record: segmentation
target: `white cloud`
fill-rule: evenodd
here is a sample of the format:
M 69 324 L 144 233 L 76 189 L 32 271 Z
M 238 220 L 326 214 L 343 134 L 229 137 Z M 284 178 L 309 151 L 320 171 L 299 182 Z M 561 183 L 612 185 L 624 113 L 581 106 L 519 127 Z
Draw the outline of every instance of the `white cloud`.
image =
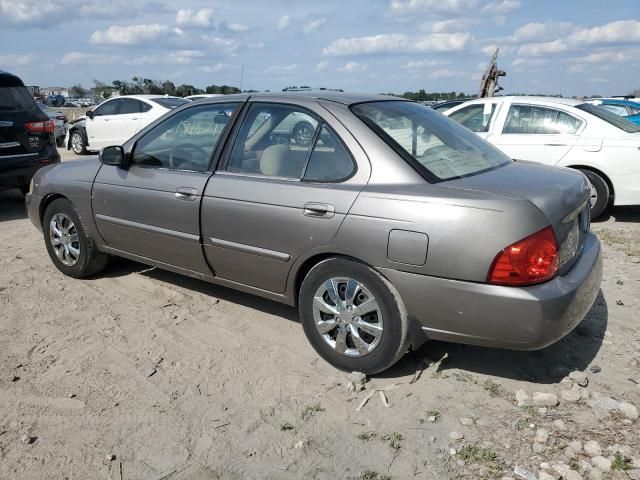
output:
M 291 73 L 295 71 L 299 68 L 297 64 L 283 65 L 285 66 L 276 65 L 270 66 L 265 69 L 265 73 L 270 74 L 281 75 L 285 75 Z
M 420 25 L 420 30 L 424 32 L 440 33 L 449 32 L 459 32 L 468 30 L 471 25 L 472 25 L 478 22 L 472 19 L 456 18 L 458 19 L 451 19 L 436 21 L 427 21 Z
M 577 31 L 570 36 L 569 40 L 573 43 L 580 46 L 599 44 L 640 42 L 640 21 L 634 20 L 626 20 L 613 22 L 602 26 L 590 28 L 585 28 Z
M 285 15 L 279 18 L 276 26 L 277 30 L 281 31 L 285 30 L 289 28 L 291 24 L 291 18 L 289 15 Z
M 208 8 L 204 8 L 199 10 L 189 9 L 182 9 L 177 12 L 176 19 L 176 24 L 181 27 L 204 28 L 209 28 L 213 26 L 213 22 L 214 10 Z
M 93 65 L 104 64 L 112 64 L 121 60 L 120 56 L 100 54 L 73 51 L 65 54 L 61 60 L 60 64 L 89 64 Z
M 330 62 L 326 61 L 322 61 L 318 63 L 317 62 L 315 69 L 318 72 L 324 72 L 328 70 L 330 65 Z
M 368 67 L 367 65 L 362 64 L 355 62 L 348 62 L 348 63 L 338 68 L 338 71 L 348 73 L 360 73 L 366 71 Z
M 323 50 L 323 54 L 332 56 L 400 52 L 404 53 L 411 52 L 417 53 L 434 52 L 450 52 L 464 50 L 472 38 L 470 33 L 434 33 L 424 35 L 412 36 L 401 34 L 383 34 L 364 37 L 344 38 L 333 41 Z
M 323 17 L 319 18 L 311 21 L 306 24 L 303 28 L 304 33 L 308 34 L 313 33 L 319 30 L 327 21 L 327 19 Z
M 390 9 L 392 15 L 401 16 L 405 16 L 417 14 L 458 14 L 465 13 L 477 6 L 479 0 L 391 0 Z
M 132 5 L 129 0 L 66 0 L 62 6 L 60 1 L 50 0 L 0 0 L 0 24 L 5 24 L 17 26 L 29 26 L 47 28 L 66 22 L 70 22 L 87 19 L 96 19 L 121 18 L 125 11 L 128 18 L 136 17 L 140 13 L 140 8 Z
M 446 68 L 438 70 L 437 70 L 430 73 L 428 75 L 429 78 L 434 79 L 449 78 L 453 77 L 457 75 L 456 73 Z
M 206 65 L 199 67 L 199 71 L 200 70 L 206 73 L 218 73 L 227 70 L 229 67 L 229 65 L 222 63 L 215 63 L 217 64 L 210 65 Z
M 133 45 L 151 42 L 170 36 L 180 36 L 184 33 L 178 28 L 171 28 L 165 25 L 155 24 L 150 24 L 146 25 L 138 25 L 120 26 L 116 25 L 110 26 L 106 31 L 98 30 L 93 33 L 90 38 L 91 43 L 106 45 Z
M 542 42 L 557 39 L 565 34 L 568 30 L 572 28 L 572 24 L 568 22 L 559 22 L 537 23 L 531 22 L 517 29 L 512 36 L 514 42 Z
M 497 1 L 492 1 L 482 7 L 481 12 L 497 15 L 504 15 L 520 8 L 521 5 L 520 0 L 495 0 Z
M 521 57 L 537 57 L 565 52 L 569 49 L 566 43 L 559 39 L 558 40 L 547 42 L 524 44 L 518 50 L 517 54 Z
M 450 61 L 438 60 L 432 60 L 428 59 L 428 60 L 417 60 L 408 61 L 406 65 L 402 68 L 409 70 L 420 70 L 437 67 L 450 63 Z
M 226 26 L 229 31 L 239 33 L 247 32 L 249 29 L 249 27 L 243 24 L 237 23 L 231 23 L 227 25 Z
M 209 44 L 213 48 L 216 53 L 221 54 L 231 55 L 235 54 L 242 48 L 243 44 L 235 38 L 222 37 L 218 36 L 203 35 L 201 38 Z
M 0 70 L 3 67 L 14 67 L 25 66 L 31 64 L 33 60 L 33 56 L 26 54 L 8 54 L 4 55 L 0 54 Z

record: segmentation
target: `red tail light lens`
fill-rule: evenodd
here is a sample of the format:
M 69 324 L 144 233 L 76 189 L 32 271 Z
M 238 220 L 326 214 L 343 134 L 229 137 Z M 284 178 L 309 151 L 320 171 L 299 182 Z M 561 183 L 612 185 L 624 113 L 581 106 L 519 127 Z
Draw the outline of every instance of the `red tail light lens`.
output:
M 550 226 L 502 250 L 496 257 L 489 272 L 487 280 L 491 284 L 519 286 L 538 284 L 546 281 L 554 277 L 558 270 L 558 247 L 552 227 Z
M 54 120 L 46 120 L 48 121 L 31 122 L 25 123 L 25 129 L 30 133 L 53 133 L 55 128 Z

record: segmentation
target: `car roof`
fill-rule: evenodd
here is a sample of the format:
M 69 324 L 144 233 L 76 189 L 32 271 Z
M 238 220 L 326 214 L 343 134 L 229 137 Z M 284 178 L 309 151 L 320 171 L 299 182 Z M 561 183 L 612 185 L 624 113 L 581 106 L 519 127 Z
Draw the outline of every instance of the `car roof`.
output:
M 164 95 L 158 94 L 136 94 L 132 95 L 121 95 L 117 97 L 113 97 L 107 100 L 122 98 L 128 98 L 148 100 L 152 99 L 161 98 L 180 98 L 182 97 Z
M 539 103 L 549 103 L 560 104 L 570 106 L 576 106 L 585 103 L 584 101 L 570 98 L 535 96 L 496 96 L 498 97 L 481 98 L 469 101 L 471 102 L 478 102 L 489 101 L 497 99 L 502 100 L 508 100 L 512 102 Z
M 612 98 L 599 98 L 595 99 L 592 99 L 593 101 L 597 101 L 609 104 L 622 105 L 630 105 L 635 107 L 639 107 L 640 103 L 631 100 Z
M 394 100 L 411 101 L 403 98 L 388 95 L 366 94 L 351 93 L 328 91 L 322 91 L 308 92 L 270 92 L 246 93 L 225 95 L 218 97 L 213 97 L 206 100 L 201 100 L 201 102 L 210 101 L 231 100 L 262 99 L 260 98 L 268 99 L 297 100 L 301 99 L 314 100 L 324 100 L 349 105 L 366 102 L 377 101 L 387 101 Z
M 0 87 L 24 87 L 24 84 L 21 79 L 17 76 L 6 71 L 0 70 Z

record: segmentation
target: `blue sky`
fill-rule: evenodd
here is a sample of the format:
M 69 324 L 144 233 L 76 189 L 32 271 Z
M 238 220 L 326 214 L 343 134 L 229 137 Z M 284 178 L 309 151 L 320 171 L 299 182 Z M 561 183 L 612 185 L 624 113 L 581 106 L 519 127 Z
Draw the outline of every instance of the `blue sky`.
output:
M 560 93 L 565 95 L 624 94 L 640 87 L 640 0 L 429 0 L 329 0 L 319 1 L 289 0 L 181 1 L 151 0 L 0 0 L 0 68 L 19 74 L 26 83 L 47 86 L 93 85 L 93 78 L 109 83 L 114 79 L 129 80 L 134 76 L 205 86 L 211 84 L 239 84 L 244 64 L 243 89 L 277 90 L 289 85 L 310 85 L 366 92 L 402 92 L 411 90 L 475 92 L 494 48 L 500 46 L 499 65 L 509 73 L 502 82 L 507 92 Z

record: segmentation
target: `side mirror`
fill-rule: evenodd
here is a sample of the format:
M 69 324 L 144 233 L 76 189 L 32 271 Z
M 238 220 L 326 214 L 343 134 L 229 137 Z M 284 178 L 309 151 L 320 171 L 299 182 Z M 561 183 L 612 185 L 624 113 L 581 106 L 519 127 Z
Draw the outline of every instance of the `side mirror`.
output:
M 106 165 L 116 166 L 123 168 L 125 167 L 125 156 L 123 148 L 120 146 L 109 146 L 102 149 L 99 154 L 99 158 L 100 162 Z
M 94 112 L 90 110 L 88 112 L 87 110 L 85 114 L 88 118 L 93 119 L 94 117 Z

